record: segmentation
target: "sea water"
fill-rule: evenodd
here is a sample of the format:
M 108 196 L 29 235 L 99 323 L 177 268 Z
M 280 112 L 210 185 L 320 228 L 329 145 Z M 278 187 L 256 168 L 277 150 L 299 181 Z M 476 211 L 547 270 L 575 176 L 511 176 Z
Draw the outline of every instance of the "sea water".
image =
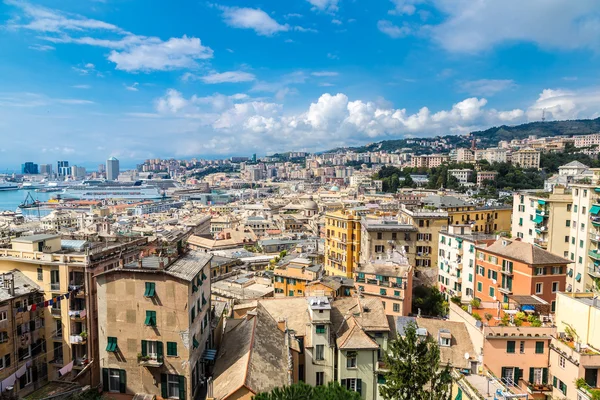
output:
M 0 211 L 16 211 L 21 203 L 25 201 L 28 193 L 30 193 L 34 200 L 38 200 L 44 202 L 56 196 L 59 193 L 44 193 L 36 192 L 33 190 L 10 190 L 6 191 L 0 191 Z M 34 212 L 34 210 L 37 215 L 37 208 L 27 210 L 23 210 L 24 214 L 30 214 Z

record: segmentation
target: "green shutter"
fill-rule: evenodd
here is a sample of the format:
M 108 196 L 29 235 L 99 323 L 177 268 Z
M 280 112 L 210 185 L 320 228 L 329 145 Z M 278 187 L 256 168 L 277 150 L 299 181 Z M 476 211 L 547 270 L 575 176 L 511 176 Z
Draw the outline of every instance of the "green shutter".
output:
M 543 368 L 542 371 L 542 384 L 547 384 L 548 378 L 548 368 Z
M 194 293 L 198 291 L 198 287 L 194 284 L 192 288 L 193 293 Z
M 142 356 L 146 356 L 147 354 L 147 342 L 146 340 L 142 340 L 141 343 L 142 350 L 141 351 Z
M 203 306 L 207 304 L 207 301 L 206 301 L 204 293 L 202 293 L 202 304 Z
M 102 378 L 103 390 L 104 392 L 108 392 L 109 388 L 108 384 L 109 378 L 109 370 L 106 368 L 102 368 Z
M 531 367 L 529 369 L 529 383 L 532 384 L 533 384 L 534 380 L 534 369 L 535 368 Z
M 170 356 L 177 356 L 177 343 L 175 342 L 167 342 L 167 355 Z
M 362 394 L 362 381 L 361 379 L 357 379 L 356 382 L 356 390 L 361 396 Z
M 557 380 L 556 376 L 553 376 L 553 387 L 555 387 L 556 389 L 557 385 Z
M 126 371 L 124 370 L 119 370 L 119 389 L 120 393 L 126 393 Z
M 161 396 L 163 399 L 167 399 L 168 397 L 168 389 L 167 378 L 167 374 L 161 374 Z
M 163 342 L 161 341 L 157 341 L 157 355 L 159 358 L 163 356 Z
M 203 270 L 202 273 L 202 279 L 205 280 L 207 279 L 207 277 L 204 272 Z
M 544 352 L 544 343 L 543 341 L 539 341 L 537 342 L 536 343 L 536 348 L 535 350 L 536 354 L 543 354 Z
M 196 339 L 197 338 L 193 337 L 193 347 L 194 349 L 198 348 L 200 344 L 199 343 Z
M 196 314 L 195 313 L 195 306 L 193 306 L 191 310 L 191 320 L 194 321 L 195 319 Z
M 185 391 L 185 377 L 180 375 L 178 378 L 179 378 L 179 400 L 185 400 L 186 396 Z

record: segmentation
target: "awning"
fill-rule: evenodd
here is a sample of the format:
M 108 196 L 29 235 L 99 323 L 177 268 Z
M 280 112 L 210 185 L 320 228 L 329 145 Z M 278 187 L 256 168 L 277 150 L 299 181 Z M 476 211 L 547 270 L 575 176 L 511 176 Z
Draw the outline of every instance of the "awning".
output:
M 463 239 L 461 238 L 456 238 L 456 240 L 458 243 L 462 243 L 463 241 Z
M 600 187 L 597 187 L 593 190 L 596 190 L 594 191 L 600 193 Z
M 462 400 L 463 396 L 462 397 L 462 392 L 461 388 L 458 388 L 458 392 L 455 398 L 455 400 Z
M 197 338 L 193 338 L 193 348 L 198 348 L 199 346 L 199 342 L 195 339 Z
M 534 223 L 539 224 L 539 223 L 543 222 L 543 217 L 539 215 L 536 215 L 533 220 Z
M 581 278 L 581 273 L 578 273 L 575 278 L 577 282 L 580 282 Z
M 543 205 L 547 204 L 546 203 L 546 201 L 544 200 L 539 199 L 538 202 L 538 204 Z
M 600 213 L 600 205 L 598 205 L 594 204 L 590 209 L 590 214 L 597 215 Z
M 573 275 L 573 269 L 569 269 L 568 273 L 566 274 L 570 277 L 574 276 Z
M 202 360 L 213 361 L 216 359 L 217 351 L 218 350 L 210 349 L 206 349 L 203 354 L 202 356 Z

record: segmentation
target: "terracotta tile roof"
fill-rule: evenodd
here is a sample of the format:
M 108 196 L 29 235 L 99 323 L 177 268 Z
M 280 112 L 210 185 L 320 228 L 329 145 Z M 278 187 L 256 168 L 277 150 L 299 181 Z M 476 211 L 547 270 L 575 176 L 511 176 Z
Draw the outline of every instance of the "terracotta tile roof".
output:
M 512 240 L 505 238 L 501 238 L 488 247 L 482 248 L 483 251 L 495 254 L 531 265 L 569 264 L 571 261 L 565 258 L 558 256 L 532 244 L 523 242 L 519 240 Z
M 353 316 L 343 322 L 340 328 L 336 342 L 339 349 L 378 349 L 379 345 L 368 335 L 364 331 L 361 326 L 357 323 L 356 318 Z

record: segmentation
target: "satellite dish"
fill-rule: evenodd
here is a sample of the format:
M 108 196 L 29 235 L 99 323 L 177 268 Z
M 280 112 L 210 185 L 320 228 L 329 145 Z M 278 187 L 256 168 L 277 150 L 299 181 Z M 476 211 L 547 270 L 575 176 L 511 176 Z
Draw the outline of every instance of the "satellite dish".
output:
M 464 358 L 467 360 L 471 359 L 470 358 L 470 356 L 468 352 L 467 351 L 464 355 Z

